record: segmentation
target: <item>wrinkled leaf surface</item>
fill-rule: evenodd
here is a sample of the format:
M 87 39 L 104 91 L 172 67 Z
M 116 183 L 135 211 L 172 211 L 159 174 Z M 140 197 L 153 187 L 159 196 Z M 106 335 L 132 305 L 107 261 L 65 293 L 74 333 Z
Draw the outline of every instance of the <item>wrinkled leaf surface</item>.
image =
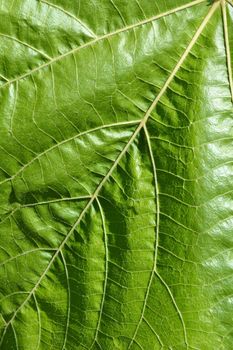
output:
M 0 5 L 0 282 L 0 350 L 127 350 L 230 350 L 233 346 L 233 272 L 232 165 L 233 151 L 232 140 L 233 120 L 232 115 L 233 1 L 141 0 L 66 0 L 1 0 Z

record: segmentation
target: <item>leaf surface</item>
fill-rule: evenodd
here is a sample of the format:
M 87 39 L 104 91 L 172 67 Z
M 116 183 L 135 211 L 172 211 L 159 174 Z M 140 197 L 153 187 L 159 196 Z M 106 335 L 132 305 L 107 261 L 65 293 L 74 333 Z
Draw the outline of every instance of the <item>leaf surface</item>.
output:
M 125 1 L 21 0 L 10 1 L 2 0 L 0 8 L 0 110 L 0 311 L 1 350 L 116 350 L 192 350 L 230 350 L 232 346 L 232 296 L 233 292 L 232 258 L 232 200 L 233 58 L 233 1 L 178 0 L 150 2 L 145 0 Z

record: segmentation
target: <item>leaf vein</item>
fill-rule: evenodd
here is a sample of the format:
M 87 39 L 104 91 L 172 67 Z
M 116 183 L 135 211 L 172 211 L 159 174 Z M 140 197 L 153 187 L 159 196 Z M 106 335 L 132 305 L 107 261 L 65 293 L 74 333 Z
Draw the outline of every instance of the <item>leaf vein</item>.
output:
M 23 307 L 31 297 L 40 284 L 42 280 L 48 272 L 54 261 L 60 252 L 66 244 L 76 227 L 77 227 L 92 204 L 97 197 L 102 188 L 113 172 L 122 158 L 141 130 L 145 125 L 152 111 L 153 111 L 159 100 L 166 90 L 172 80 L 181 66 L 206 25 L 219 5 L 216 1 L 211 7 L 209 11 L 203 20 L 200 26 L 194 35 L 191 41 L 187 47 L 162 88 L 157 96 L 154 100 L 151 105 L 148 109 L 140 123 L 135 130 L 129 140 L 123 148 L 119 154 L 111 167 L 107 173 L 100 182 L 89 201 L 86 205 L 76 221 L 71 228 L 51 259 L 49 263 L 44 271 L 31 291 L 28 296 L 21 305 L 17 308 L 12 317 L 8 322 L 5 328 L 4 333 L 1 340 L 0 347 L 2 343 L 8 327 L 13 321 L 18 313 Z M 199 0 L 194 2 L 197 4 L 203 1 Z M 136 26 L 134 25 L 127 27 L 128 29 Z M 125 30 L 121 30 L 117 32 L 121 32 Z M 148 23 L 148 20 L 143 22 Z
M 69 279 L 69 274 L 66 261 L 64 255 L 62 251 L 61 250 L 61 255 L 63 263 L 65 269 L 65 273 L 67 282 L 68 298 L 68 302 L 67 300 L 68 305 L 67 310 L 67 319 L 65 333 L 64 340 L 62 348 L 62 350 L 65 350 L 65 348 L 67 340 L 69 326 L 70 318 L 71 300 L 71 293 Z
M 196 0 L 181 6 L 165 12 L 154 16 L 150 18 L 143 20 L 128 26 L 122 28 L 115 31 L 98 37 L 84 44 L 61 55 L 54 58 L 48 62 L 41 65 L 22 75 L 10 80 L 6 83 L 1 85 L 0 89 L 14 82 L 22 79 L 28 76 L 29 76 L 35 72 L 48 66 L 53 63 L 82 49 L 92 45 L 100 41 L 121 33 L 137 27 L 151 22 L 160 18 L 162 18 L 169 15 L 185 9 L 207 1 L 205 0 Z
M 85 24 L 81 20 L 71 13 L 69 12 L 57 5 L 49 2 L 50 1 L 44 0 L 39 0 L 39 2 L 43 3 L 50 7 L 52 7 L 62 12 L 66 15 L 78 22 L 81 26 L 89 32 L 92 36 L 96 37 L 96 34 Z
M 41 339 L 41 329 L 42 327 L 41 322 L 41 318 L 40 311 L 37 299 L 35 294 L 33 292 L 33 295 L 37 311 L 38 319 L 38 338 L 37 345 L 35 350 L 38 350 L 40 345 Z
M 225 0 L 221 0 L 222 16 L 223 20 L 224 38 L 225 43 L 226 57 L 228 73 L 229 84 L 231 95 L 231 99 L 233 104 L 233 75 L 231 63 L 231 57 L 229 40 L 228 25 L 227 21 L 226 4 Z
M 0 33 L 0 36 L 4 37 L 17 42 L 22 45 L 27 47 L 32 50 L 38 53 L 47 59 L 52 60 L 52 57 L 51 57 L 43 52 L 27 43 L 22 41 L 19 39 L 3 33 Z M 8 78 L 7 80 L 9 81 Z
M 144 301 L 139 321 L 136 328 L 131 341 L 128 347 L 128 349 L 130 349 L 135 339 L 142 321 L 143 320 L 149 294 L 151 286 L 153 279 L 155 269 L 156 271 L 157 259 L 158 252 L 159 236 L 159 227 L 160 211 L 159 194 L 159 190 L 157 176 L 156 167 L 154 158 L 152 148 L 148 131 L 146 127 L 146 125 L 144 125 L 144 131 L 146 138 L 147 143 L 150 157 L 153 171 L 154 183 L 155 188 L 156 204 L 156 221 L 155 236 L 154 251 L 153 266 L 148 283 Z
M 37 155 L 33 158 L 27 163 L 18 170 L 15 174 L 10 177 L 5 179 L 0 182 L 0 185 L 4 183 L 12 180 L 16 177 L 35 161 L 39 159 L 42 156 L 46 154 L 56 148 L 70 141 L 75 140 L 75 139 L 93 132 L 107 128 L 115 127 L 119 126 L 136 124 L 140 122 L 140 120 L 133 120 L 135 121 L 122 122 L 104 125 L 82 132 L 71 137 L 67 139 L 62 140 L 61 142 L 57 143 L 44 151 Z
M 188 350 L 189 345 L 187 339 L 187 333 L 186 326 L 184 320 L 184 319 L 180 310 L 172 293 L 170 288 L 161 276 L 157 271 L 154 271 L 155 274 L 160 280 L 165 287 L 168 292 L 169 295 L 176 310 L 178 314 L 182 324 L 184 334 L 185 342 L 186 345 Z
M 104 236 L 105 256 L 105 273 L 103 289 L 103 294 L 100 308 L 99 317 L 96 330 L 94 339 L 90 347 L 90 350 L 92 349 L 97 340 L 101 322 L 104 306 L 106 294 L 107 285 L 108 275 L 108 259 L 109 261 L 108 254 L 108 240 L 106 228 L 105 221 L 104 213 L 100 202 L 98 198 L 96 198 L 96 202 L 97 202 L 99 208 L 102 221 L 103 230 Z

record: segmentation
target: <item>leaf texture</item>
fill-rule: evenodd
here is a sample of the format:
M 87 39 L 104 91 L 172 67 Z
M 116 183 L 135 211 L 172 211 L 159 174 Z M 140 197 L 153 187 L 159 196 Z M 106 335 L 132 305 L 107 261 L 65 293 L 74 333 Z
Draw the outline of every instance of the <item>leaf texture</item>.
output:
M 1 0 L 0 5 L 0 219 L 0 320 L 0 350 L 160 350 L 231 350 L 233 342 L 232 324 L 233 320 L 232 296 L 233 292 L 232 185 L 233 76 L 233 1 L 181 0 L 172 1 L 122 0 L 65 1 L 61 0 Z

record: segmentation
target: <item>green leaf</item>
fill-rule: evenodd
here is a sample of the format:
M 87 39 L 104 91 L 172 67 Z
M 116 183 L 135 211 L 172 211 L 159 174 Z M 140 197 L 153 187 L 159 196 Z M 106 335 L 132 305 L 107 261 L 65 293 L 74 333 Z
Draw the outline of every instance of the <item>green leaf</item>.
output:
M 232 182 L 233 78 L 233 1 L 183 0 L 150 1 L 144 0 L 94 0 L 90 1 L 58 0 L 2 0 L 0 8 L 0 192 L 0 320 L 0 350 L 151 350 L 232 350 L 233 294 Z

